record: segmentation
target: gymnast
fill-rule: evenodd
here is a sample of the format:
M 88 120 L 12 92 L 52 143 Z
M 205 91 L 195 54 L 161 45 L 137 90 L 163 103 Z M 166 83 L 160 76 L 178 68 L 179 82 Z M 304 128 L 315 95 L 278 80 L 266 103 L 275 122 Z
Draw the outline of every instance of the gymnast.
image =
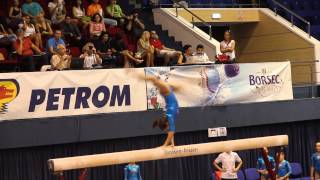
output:
M 153 128 L 158 127 L 163 131 L 167 131 L 167 137 L 164 143 L 161 147 L 174 146 L 174 136 L 176 128 L 175 129 L 175 124 L 176 118 L 179 112 L 179 107 L 178 102 L 174 93 L 174 91 L 178 91 L 179 87 L 167 83 L 153 76 L 147 76 L 142 78 L 146 80 L 146 81 L 150 81 L 158 88 L 160 93 L 163 97 L 165 100 L 166 106 L 162 116 L 158 119 L 154 121 L 153 126 Z

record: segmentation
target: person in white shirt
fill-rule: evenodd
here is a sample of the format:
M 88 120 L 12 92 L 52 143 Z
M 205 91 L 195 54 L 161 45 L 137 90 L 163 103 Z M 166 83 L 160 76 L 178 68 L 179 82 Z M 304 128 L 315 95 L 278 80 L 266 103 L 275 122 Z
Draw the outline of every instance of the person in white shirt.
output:
M 58 54 L 53 55 L 51 59 L 51 69 L 54 70 L 59 70 L 59 71 L 63 70 L 68 69 L 70 68 L 71 60 L 71 56 L 67 54 L 65 45 L 61 44 L 60 44 L 57 46 Z
M 96 49 L 92 43 L 88 43 L 83 49 L 84 49 L 84 54 L 83 54 L 79 57 L 84 59 L 84 63 L 83 68 L 86 69 L 93 69 L 95 65 L 101 65 L 102 63 L 102 58 L 96 53 Z
M 228 151 L 230 152 L 224 152 L 220 154 L 219 155 L 215 160 L 213 164 L 218 170 L 222 172 L 221 175 L 221 179 L 224 180 L 233 180 L 237 179 L 237 173 L 240 169 L 242 165 L 242 161 L 241 159 L 236 152 Z M 236 167 L 236 163 L 238 163 L 237 165 Z M 221 164 L 221 166 L 218 165 Z
M 236 59 L 235 50 L 236 43 L 235 40 L 232 40 L 232 34 L 230 30 L 226 30 L 228 31 L 225 31 L 224 35 L 224 39 L 220 44 L 220 49 L 221 53 L 222 53 L 230 57 L 229 62 L 230 63 L 234 63 Z
M 204 46 L 202 44 L 198 44 L 200 45 L 197 45 L 196 50 L 197 51 L 192 54 L 192 62 L 193 64 L 202 63 L 210 63 L 209 58 L 205 52 L 204 51 Z
M 53 0 L 53 2 L 49 2 L 48 7 L 51 18 L 52 23 L 54 24 L 58 24 L 65 20 L 66 14 L 66 9 L 64 0 Z

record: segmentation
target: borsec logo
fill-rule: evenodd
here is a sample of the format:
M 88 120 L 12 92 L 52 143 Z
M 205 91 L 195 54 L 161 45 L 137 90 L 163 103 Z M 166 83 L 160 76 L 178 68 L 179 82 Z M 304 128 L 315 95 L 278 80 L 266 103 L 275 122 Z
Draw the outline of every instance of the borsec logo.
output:
M 7 107 L 8 103 L 12 102 L 18 95 L 20 90 L 20 89 L 19 85 L 17 81 L 13 79 L 0 79 L 0 114 L 3 114 L 7 112 Z

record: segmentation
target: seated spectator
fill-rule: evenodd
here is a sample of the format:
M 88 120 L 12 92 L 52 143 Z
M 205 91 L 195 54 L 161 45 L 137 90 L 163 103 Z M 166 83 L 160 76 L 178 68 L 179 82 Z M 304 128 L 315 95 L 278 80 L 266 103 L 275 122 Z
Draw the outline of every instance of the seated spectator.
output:
M 10 30 L 8 34 L 8 32 L 1 23 L 0 26 L 0 44 L 10 44 L 11 46 L 12 42 L 13 42 L 17 40 L 17 38 L 16 34 L 10 32 L 13 32 L 11 31 Z
M 89 26 L 90 28 L 90 36 L 94 38 L 99 38 L 103 32 L 106 32 L 106 28 L 101 15 L 98 13 L 94 15 L 92 21 Z
M 192 63 L 196 64 L 197 63 L 208 63 L 209 61 L 209 57 L 207 55 L 204 51 L 204 46 L 202 44 L 198 44 L 200 45 L 197 45 L 196 50 L 197 51 L 192 54 Z
M 75 44 L 79 43 L 82 37 L 81 38 L 81 33 L 79 29 L 76 25 L 72 23 L 72 21 L 71 17 L 67 16 L 65 20 L 65 21 L 60 24 L 60 29 L 63 31 L 64 37 L 68 38 L 70 41 L 71 39 L 70 43 L 73 42 Z
M 49 14 L 50 12 L 51 22 L 54 24 L 58 24 L 65 20 L 66 14 L 66 9 L 64 0 L 53 0 L 53 2 L 49 2 L 48 6 Z
M 97 53 L 96 49 L 92 43 L 87 43 L 84 47 L 84 53 L 79 57 L 84 59 L 84 63 L 83 68 L 86 69 L 93 69 L 94 67 L 95 66 L 100 65 L 102 64 L 102 60 L 101 57 Z
M 183 54 L 183 63 L 187 63 L 188 64 L 192 62 L 192 53 L 193 55 L 192 50 L 192 46 L 188 44 L 184 46 L 183 49 L 184 53 Z
M 137 52 L 139 55 L 137 56 L 139 56 L 146 61 L 146 66 L 149 67 L 153 67 L 154 65 L 154 48 L 150 43 L 150 32 L 148 31 L 144 31 L 137 43 Z
M 182 64 L 183 58 L 182 53 L 173 49 L 169 48 L 164 45 L 163 44 L 159 38 L 159 37 L 155 31 L 151 31 L 151 33 L 150 44 L 154 47 L 155 51 L 155 55 L 160 58 L 164 58 L 164 65 L 167 66 L 171 60 L 175 60 L 173 58 L 177 59 L 177 64 Z
M 57 47 L 57 51 L 58 53 L 52 56 L 51 61 L 51 69 L 53 70 L 57 70 L 62 71 L 60 70 L 70 69 L 71 60 L 71 56 L 67 54 L 66 48 L 65 45 L 61 44 L 60 43 Z
M 41 7 L 39 3 L 35 2 L 32 1 L 34 0 L 25 0 L 27 1 L 23 4 L 22 8 L 22 12 L 23 14 L 29 16 L 34 22 L 38 16 L 39 16 L 41 12 L 42 13 L 44 14 L 43 8 Z
M 236 59 L 235 52 L 235 47 L 236 43 L 235 40 L 232 40 L 232 35 L 230 30 L 226 30 L 228 31 L 225 31 L 224 35 L 224 39 L 220 44 L 220 49 L 221 53 L 225 54 L 225 55 L 229 56 L 229 60 L 228 63 L 234 63 Z
M 279 164 L 277 178 L 279 180 L 289 180 L 289 178 L 292 172 L 291 167 L 289 162 L 285 160 L 285 153 L 283 150 L 280 152 L 279 159 Z
M 237 173 L 240 169 L 242 165 L 242 161 L 238 154 L 236 152 L 228 151 L 229 152 L 224 152 L 219 154 L 219 155 L 215 160 L 213 164 L 216 169 L 222 172 L 221 175 L 221 179 L 226 180 L 233 180 L 238 178 L 237 175 Z M 236 164 L 237 163 L 239 164 Z M 220 164 L 222 165 L 219 165 Z
M 13 43 L 13 46 L 18 55 L 18 59 L 20 62 L 22 71 L 25 71 L 30 72 L 35 71 L 36 67 L 36 62 L 34 61 L 37 61 L 42 65 L 48 64 L 48 60 L 44 52 L 43 52 L 35 45 L 33 43 L 29 37 L 24 37 L 24 30 L 22 29 L 18 29 L 17 31 L 17 35 L 18 39 Z M 34 57 L 34 53 L 33 51 L 42 56 Z
M 61 30 L 55 30 L 54 37 L 50 38 L 47 43 L 47 50 L 49 58 L 51 59 L 51 56 L 55 54 L 58 54 L 57 47 L 60 43 L 61 44 L 65 45 L 65 43 L 63 39 L 60 37 L 62 37 L 62 33 Z
M 116 19 L 117 20 L 119 24 L 123 24 L 127 18 L 127 17 L 123 12 L 120 6 L 118 5 L 116 0 L 111 0 L 109 5 L 106 8 L 107 15 L 113 19 Z
M 127 27 L 126 27 L 128 32 L 132 35 L 135 41 L 139 39 L 141 36 L 141 35 L 145 29 L 145 25 L 143 23 L 141 19 L 139 19 L 139 14 L 137 10 L 133 10 L 130 16 L 128 16 L 128 18 Z
M 116 33 L 115 37 L 116 38 L 111 41 L 112 53 L 116 56 L 119 61 L 122 61 L 123 59 L 123 67 L 126 68 L 134 67 L 135 64 L 141 64 L 143 61 L 141 55 L 141 54 L 136 53 L 139 55 L 134 56 L 133 52 L 129 51 L 122 38 L 122 36 L 120 32 Z
M 15 29 L 17 29 L 19 24 L 21 24 L 23 22 L 22 15 L 22 11 L 20 6 L 19 5 L 19 0 L 14 0 L 13 2 L 13 6 L 10 7 L 9 12 L 9 20 L 8 24 L 10 28 Z
M 49 22 L 49 20 L 45 19 L 44 15 L 42 13 L 38 16 L 37 21 L 35 25 L 36 31 L 40 34 L 38 35 L 42 38 L 38 39 L 40 40 L 39 46 L 40 44 L 40 48 L 43 48 L 43 41 L 42 39 L 43 37 L 48 38 L 48 37 L 53 35 L 53 32 L 51 26 Z
M 260 175 L 260 180 L 269 180 L 270 178 L 266 165 L 262 156 L 263 155 L 260 155 L 257 161 L 257 170 Z M 265 150 L 268 155 L 268 159 L 272 166 L 273 171 L 276 166 L 275 160 L 271 155 L 270 157 L 269 152 L 267 148 L 267 147 L 262 148 Z
M 91 17 L 87 16 L 86 17 L 86 13 L 84 7 L 82 5 L 82 0 L 77 0 L 75 6 L 73 6 L 72 10 L 73 18 L 78 20 L 78 21 L 83 27 L 84 30 L 89 24 L 91 20 Z
M 99 40 L 94 43 L 94 45 L 96 48 L 98 53 L 107 53 L 111 51 L 112 47 L 111 45 L 112 39 L 113 38 L 109 37 L 109 34 L 105 33 L 104 33 Z
M 31 39 L 35 44 L 38 48 L 42 48 L 41 39 L 41 35 L 38 33 L 37 32 L 35 27 L 34 24 L 31 23 L 31 21 L 30 17 L 26 15 L 26 16 L 23 17 L 24 23 L 23 27 L 25 35 L 23 36 L 27 37 L 30 37 Z M 38 15 L 37 17 L 39 17 Z
M 101 17 L 104 17 L 104 15 L 102 7 L 99 3 L 99 0 L 93 0 L 91 4 L 88 6 L 87 11 L 87 15 L 91 17 L 95 15 L 96 13 L 100 14 Z M 112 26 L 117 26 L 117 24 L 118 24 L 116 20 L 108 18 L 105 18 L 103 19 L 105 24 Z
M 311 157 L 311 161 L 310 172 L 311 180 L 315 180 L 320 179 L 320 141 L 318 142 L 316 142 L 315 147 L 316 151 L 314 154 L 313 153 Z

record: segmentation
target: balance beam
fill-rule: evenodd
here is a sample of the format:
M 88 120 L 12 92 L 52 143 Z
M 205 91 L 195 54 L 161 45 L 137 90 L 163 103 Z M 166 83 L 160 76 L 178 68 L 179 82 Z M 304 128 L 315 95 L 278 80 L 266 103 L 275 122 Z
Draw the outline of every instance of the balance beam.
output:
M 176 158 L 181 157 L 204 155 L 223 152 L 230 151 L 235 151 L 255 149 L 266 147 L 284 146 L 288 144 L 288 135 L 280 135 L 278 136 L 273 136 L 254 138 L 234 140 L 217 142 L 198 144 L 180 146 L 148 149 L 119 152 L 101 154 L 70 157 L 54 159 L 49 159 L 48 162 L 49 168 L 52 172 L 56 172 L 68 170 L 87 168 L 111 165 L 121 164 L 133 162 L 138 162 L 155 160 Z

